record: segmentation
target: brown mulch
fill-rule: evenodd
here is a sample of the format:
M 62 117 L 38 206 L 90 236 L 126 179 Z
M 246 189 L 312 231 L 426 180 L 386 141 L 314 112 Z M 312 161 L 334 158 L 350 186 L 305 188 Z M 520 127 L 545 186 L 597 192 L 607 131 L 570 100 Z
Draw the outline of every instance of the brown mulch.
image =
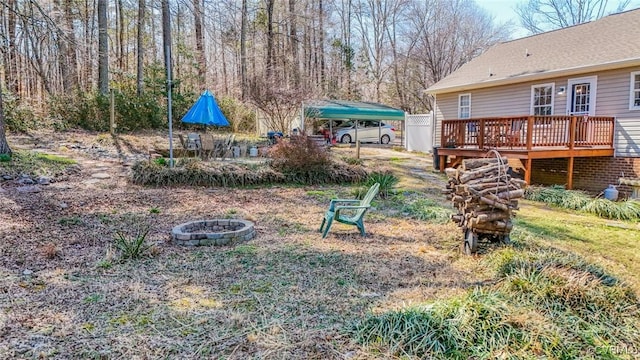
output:
M 317 230 L 332 194 L 350 198 L 349 186 L 276 186 L 252 189 L 192 187 L 154 188 L 132 185 L 126 176 L 130 163 L 145 156 L 149 144 L 163 141 L 159 134 L 121 136 L 119 144 L 108 136 L 79 132 L 41 134 L 37 136 L 8 136 L 13 147 L 63 154 L 78 159 L 82 172 L 32 193 L 17 192 L 17 186 L 0 182 L 0 335 L 0 358 L 216 358 L 331 359 L 388 357 L 358 346 L 348 335 L 348 328 L 367 314 L 458 294 L 482 279 L 471 259 L 460 257 L 457 247 L 460 235 L 453 224 L 435 224 L 394 215 L 383 208 L 373 210 L 366 218 L 368 236 L 362 239 L 355 228 L 336 223 L 325 240 Z M 170 228 L 190 220 L 223 217 L 243 218 L 255 222 L 257 238 L 238 246 L 186 248 L 171 244 Z M 147 258 L 121 262 L 112 244 L 117 230 L 134 237 L 138 229 L 150 227 L 149 239 L 154 245 Z M 385 158 L 383 150 L 362 150 L 372 158 L 378 166 Z M 413 180 L 427 192 L 441 185 Z M 91 175 L 105 171 L 110 178 L 95 180 Z M 389 151 L 393 157 L 410 155 Z

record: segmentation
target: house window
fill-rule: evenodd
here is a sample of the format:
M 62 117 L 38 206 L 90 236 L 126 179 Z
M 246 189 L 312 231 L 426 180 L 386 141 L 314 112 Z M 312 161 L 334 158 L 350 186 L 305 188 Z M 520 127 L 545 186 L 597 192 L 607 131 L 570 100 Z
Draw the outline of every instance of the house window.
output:
M 458 118 L 463 119 L 467 119 L 471 117 L 471 94 L 469 93 L 467 94 L 460 94 L 459 96 L 458 109 Z
M 640 110 L 640 71 L 636 71 L 631 73 L 630 82 L 630 110 Z
M 553 115 L 554 91 L 554 84 L 552 83 L 547 84 L 533 85 L 531 88 L 531 114 L 544 116 L 549 115 Z

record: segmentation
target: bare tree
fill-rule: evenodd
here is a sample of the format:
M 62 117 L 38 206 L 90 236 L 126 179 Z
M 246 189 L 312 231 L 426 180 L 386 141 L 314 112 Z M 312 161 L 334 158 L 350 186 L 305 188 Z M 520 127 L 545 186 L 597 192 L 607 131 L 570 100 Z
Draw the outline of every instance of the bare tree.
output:
M 204 45 L 203 29 L 202 20 L 202 11 L 201 0 L 193 0 L 194 23 L 195 33 L 196 55 L 198 70 L 198 82 L 199 90 L 204 90 L 206 82 L 206 57 Z
M 598 19 L 608 14 L 610 11 L 608 4 L 608 0 L 528 0 L 517 5 L 515 10 L 519 17 L 523 27 L 534 34 L 575 25 Z M 628 7 L 630 0 L 620 0 L 613 12 L 618 12 L 622 11 Z
M 247 6 L 247 0 L 242 0 L 241 21 L 240 48 L 240 59 L 241 67 L 240 71 L 241 91 L 241 100 L 245 100 L 247 93 L 247 53 L 246 46 L 247 24 L 248 11 Z
M 404 102 L 397 104 L 405 109 L 413 111 L 430 111 L 432 107 L 431 98 L 424 96 L 423 91 L 496 43 L 509 37 L 505 27 L 496 27 L 491 16 L 470 0 L 427 0 L 423 2 L 412 1 L 408 11 L 411 15 L 405 27 L 398 30 L 402 35 L 397 37 L 403 41 L 397 44 L 401 64 L 395 79 L 405 91 Z M 396 100 L 400 97 L 396 94 L 392 98 Z

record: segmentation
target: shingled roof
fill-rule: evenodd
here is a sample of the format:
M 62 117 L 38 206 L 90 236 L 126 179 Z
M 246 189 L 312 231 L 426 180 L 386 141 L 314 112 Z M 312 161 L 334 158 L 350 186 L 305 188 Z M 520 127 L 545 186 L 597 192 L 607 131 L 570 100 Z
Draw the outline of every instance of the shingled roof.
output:
M 607 16 L 598 20 L 570 27 L 497 44 L 426 90 L 428 93 L 435 94 L 475 89 L 574 74 L 640 65 L 640 8 Z

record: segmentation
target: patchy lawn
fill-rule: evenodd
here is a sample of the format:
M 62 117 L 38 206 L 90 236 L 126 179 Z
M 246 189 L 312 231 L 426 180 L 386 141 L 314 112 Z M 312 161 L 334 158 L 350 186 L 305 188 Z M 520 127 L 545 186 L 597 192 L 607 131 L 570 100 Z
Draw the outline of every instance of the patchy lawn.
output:
M 147 188 L 129 184 L 121 162 L 145 155 L 147 144 L 162 141 L 129 136 L 116 141 L 105 135 L 85 134 L 55 134 L 38 137 L 9 137 L 12 145 L 64 154 L 77 160 L 81 170 L 66 176 L 64 181 L 41 187 L 39 192 L 19 192 L 13 181 L 0 182 L 0 239 L 0 354 L 0 358 L 181 358 L 363 359 L 392 357 L 389 352 L 357 343 L 348 330 L 371 313 L 382 313 L 421 303 L 447 299 L 494 281 L 480 257 L 467 257 L 459 254 L 462 232 L 452 224 L 415 215 L 435 202 L 448 206 L 441 193 L 442 177 L 428 169 L 422 158 L 399 152 L 387 153 L 365 148 L 362 153 L 366 166 L 389 166 L 402 176 L 398 193 L 386 200 L 376 200 L 365 221 L 368 237 L 359 237 L 357 228 L 335 223 L 326 239 L 321 239 L 318 227 L 331 197 L 351 197 L 353 188 L 345 186 L 279 186 L 249 189 L 204 188 Z M 638 231 L 607 227 L 590 217 L 530 206 L 520 211 L 514 234 L 529 242 L 576 250 L 632 282 L 637 272 Z M 193 219 L 220 218 L 244 218 L 255 222 L 257 238 L 238 246 L 185 248 L 170 243 L 171 227 Z M 112 245 L 117 230 L 133 236 L 137 229 L 150 226 L 149 241 L 156 244 L 142 260 L 120 261 Z M 619 241 L 620 236 L 630 239 L 615 250 L 604 244 Z M 336 149 L 336 153 L 351 157 L 354 149 Z M 600 242 L 589 236 L 594 226 Z M 109 177 L 95 177 L 96 173 L 106 173 Z

